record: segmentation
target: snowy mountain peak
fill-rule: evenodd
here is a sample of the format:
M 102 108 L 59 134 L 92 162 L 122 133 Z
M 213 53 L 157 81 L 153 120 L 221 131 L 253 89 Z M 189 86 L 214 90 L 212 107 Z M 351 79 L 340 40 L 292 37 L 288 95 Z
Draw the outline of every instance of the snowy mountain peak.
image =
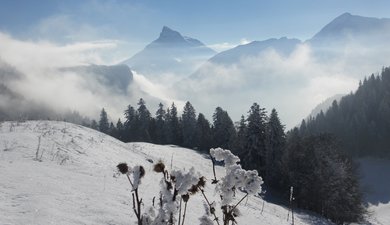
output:
M 158 42 L 185 42 L 185 40 L 183 36 L 177 31 L 173 30 L 170 28 L 166 26 L 164 26 L 161 32 L 159 38 L 155 41 Z
M 157 74 L 174 74 L 187 75 L 193 72 L 203 63 L 208 59 L 215 54 L 215 51 L 209 48 L 200 41 L 190 37 L 183 36 L 178 32 L 166 26 L 164 26 L 158 38 L 146 46 L 144 49 L 122 63 L 130 66 L 134 70 L 146 76 L 153 77 L 158 77 Z

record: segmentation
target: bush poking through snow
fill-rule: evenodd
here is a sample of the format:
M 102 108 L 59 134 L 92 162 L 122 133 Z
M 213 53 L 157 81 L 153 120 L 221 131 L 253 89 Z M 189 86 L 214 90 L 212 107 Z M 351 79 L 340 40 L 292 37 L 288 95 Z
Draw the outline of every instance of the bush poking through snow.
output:
M 126 175 L 132 187 L 133 209 L 138 221 L 138 225 L 184 225 L 187 208 L 187 204 L 191 197 L 197 193 L 201 193 L 206 202 L 205 207 L 206 211 L 204 215 L 199 218 L 200 225 L 213 225 L 214 223 L 220 225 L 220 220 L 217 216 L 217 205 L 221 210 L 223 225 L 237 224 L 235 219 L 239 214 L 238 205 L 246 198 L 250 195 L 256 195 L 261 192 L 262 178 L 258 176 L 257 171 L 249 171 L 245 170 L 239 165 L 240 159 L 228 150 L 218 148 L 209 150 L 213 161 L 213 170 L 214 176 L 212 184 L 216 185 L 215 189 L 220 197 L 220 202 L 210 201 L 206 195 L 204 188 L 207 180 L 192 168 L 187 172 L 179 170 L 173 170 L 169 172 L 161 161 L 154 165 L 153 170 L 158 173 L 163 174 L 160 183 L 159 204 L 154 204 L 153 198 L 153 206 L 149 207 L 143 214 L 141 213 L 142 199 L 139 198 L 138 189 L 142 178 L 145 174 L 145 169 L 141 166 L 130 167 L 125 163 L 121 163 L 117 165 L 119 172 Z M 214 160 L 225 162 L 225 175 L 218 180 L 216 176 Z M 236 190 L 244 191 L 245 195 L 240 199 L 236 199 Z M 190 224 L 194 224 L 193 220 Z

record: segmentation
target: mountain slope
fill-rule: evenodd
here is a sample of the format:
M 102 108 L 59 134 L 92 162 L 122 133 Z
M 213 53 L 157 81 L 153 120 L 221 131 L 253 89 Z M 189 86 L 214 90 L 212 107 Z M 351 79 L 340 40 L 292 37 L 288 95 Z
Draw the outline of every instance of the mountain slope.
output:
M 308 42 L 314 46 L 324 46 L 329 45 L 344 44 L 352 41 L 355 42 L 360 42 L 371 45 L 377 45 L 376 41 L 386 41 L 390 36 L 390 19 L 384 18 L 383 19 L 353 15 L 349 13 L 344 13 L 333 20 L 325 26 L 316 34 L 311 38 Z
M 209 60 L 209 62 L 229 65 L 230 64 L 239 63 L 241 59 L 248 57 L 256 57 L 260 55 L 264 51 L 272 49 L 281 54 L 287 56 L 294 50 L 301 41 L 297 39 L 291 39 L 285 37 L 278 39 L 274 38 L 262 41 L 254 41 L 244 45 L 240 45 L 232 49 L 224 51 L 216 55 Z
M 129 85 L 133 82 L 133 75 L 130 69 L 127 65 L 119 64 L 121 65 L 109 65 L 111 66 L 103 65 L 96 65 L 92 64 L 87 66 L 81 66 L 66 68 L 62 69 L 65 71 L 70 71 L 79 74 L 84 77 L 84 79 L 96 80 L 100 84 L 114 92 L 118 92 L 118 94 L 126 94 L 128 90 Z
M 172 73 L 178 75 L 187 75 L 191 73 L 202 63 L 215 54 L 215 51 L 207 47 L 200 41 L 192 38 L 183 36 L 178 32 L 164 26 L 158 39 L 147 45 L 144 49 L 125 61 L 123 63 L 128 65 L 137 72 L 150 77 L 168 73 Z
M 0 128 L 0 194 L 0 224 L 132 224 L 135 219 L 132 209 L 130 189 L 127 179 L 123 177 L 112 177 L 116 170 L 115 166 L 120 162 L 127 162 L 130 166 L 143 165 L 146 170 L 146 174 L 141 183 L 140 194 L 145 205 L 151 205 L 153 196 L 158 195 L 158 183 L 161 175 L 152 172 L 152 162 L 163 160 L 168 167 L 187 170 L 193 165 L 199 172 L 207 177 L 206 193 L 210 199 L 217 199 L 210 182 L 212 175 L 211 162 L 203 156 L 191 150 L 170 146 L 164 146 L 142 143 L 136 143 L 126 144 L 96 131 L 83 127 L 63 122 L 41 121 L 32 121 L 24 123 L 10 122 L 2 122 Z M 241 216 L 237 218 L 238 224 L 291 224 L 286 220 L 289 211 L 283 207 L 266 202 L 253 196 L 244 204 L 240 204 Z M 204 213 L 203 200 L 199 194 L 190 198 L 186 220 L 188 224 L 197 224 L 199 217 Z M 299 211 L 295 216 L 295 224 L 331 224 L 325 220 Z M 222 173 L 222 168 L 217 167 L 217 175 Z M 238 197 L 244 194 L 237 192 Z

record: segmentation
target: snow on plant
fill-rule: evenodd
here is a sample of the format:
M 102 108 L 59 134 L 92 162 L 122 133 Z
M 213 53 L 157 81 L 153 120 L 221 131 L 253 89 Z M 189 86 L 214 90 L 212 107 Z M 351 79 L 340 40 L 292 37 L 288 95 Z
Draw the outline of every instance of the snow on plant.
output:
M 225 164 L 225 176 L 218 181 L 216 177 L 214 179 L 216 186 L 216 191 L 220 194 L 221 198 L 221 207 L 223 215 L 223 224 L 227 225 L 231 222 L 236 223 L 234 217 L 236 217 L 238 213 L 237 210 L 237 206 L 249 195 L 255 195 L 261 192 L 261 186 L 263 182 L 262 178 L 258 176 L 258 174 L 256 170 L 249 171 L 242 169 L 241 165 L 239 165 L 240 160 L 236 155 L 232 154 L 230 150 L 226 150 L 219 148 L 214 149 L 210 149 L 210 154 L 215 160 L 219 161 L 223 161 Z M 247 193 L 243 198 L 241 198 L 234 206 L 232 203 L 235 198 L 235 196 L 237 189 Z M 209 204 L 211 213 L 214 215 L 217 224 L 219 224 L 218 220 L 215 214 L 215 208 Z M 209 201 L 206 199 L 208 203 Z
M 159 204 L 154 204 L 155 197 L 153 200 L 153 205 L 147 208 L 142 215 L 141 208 L 144 204 L 138 194 L 138 189 L 141 182 L 141 178 L 145 175 L 145 169 L 141 166 L 130 167 L 125 163 L 120 163 L 117 167 L 119 172 L 126 175 L 132 187 L 133 209 L 138 221 L 138 225 L 184 225 L 187 207 L 190 196 L 200 192 L 206 201 L 206 213 L 199 218 L 200 225 L 212 225 L 214 222 L 220 225 L 220 221 L 216 214 L 217 204 L 221 208 L 223 217 L 222 220 L 224 225 L 235 224 L 237 223 L 235 219 L 239 214 L 237 206 L 249 195 L 255 195 L 261 192 L 262 178 L 258 176 L 257 171 L 249 171 L 245 170 L 239 165 L 240 159 L 228 150 L 218 148 L 209 150 L 212 158 L 214 177 L 211 184 L 216 184 L 216 190 L 220 197 L 221 202 L 209 201 L 204 191 L 205 179 L 192 168 L 187 172 L 180 170 L 174 170 L 169 173 L 162 161 L 155 164 L 153 170 L 163 175 L 159 183 L 160 189 L 159 198 Z M 225 175 L 219 180 L 216 179 L 214 160 L 223 161 L 225 165 Z M 237 190 L 244 192 L 245 196 L 233 203 L 235 199 Z M 182 205 L 184 201 L 184 209 L 182 213 Z
M 169 173 L 165 168 L 165 166 L 162 162 L 158 162 L 154 167 L 154 171 L 158 173 L 162 173 L 163 177 L 160 181 L 160 189 L 158 209 L 157 211 L 153 199 L 153 206 L 149 207 L 142 215 L 141 212 L 142 199 L 139 199 L 138 190 L 141 179 L 144 175 L 145 171 L 142 166 L 129 167 L 126 163 L 122 163 L 117 166 L 119 172 L 126 175 L 133 189 L 133 208 L 138 220 L 138 225 L 161 225 L 174 224 L 183 225 L 185 220 L 185 215 L 190 194 L 195 194 L 199 188 L 204 186 L 205 182 L 203 177 L 201 177 L 199 173 L 196 173 L 194 168 L 191 168 L 187 173 L 179 170 L 174 170 Z M 182 202 L 184 202 L 184 210 L 182 215 Z M 179 218 L 177 220 L 177 214 L 179 214 Z

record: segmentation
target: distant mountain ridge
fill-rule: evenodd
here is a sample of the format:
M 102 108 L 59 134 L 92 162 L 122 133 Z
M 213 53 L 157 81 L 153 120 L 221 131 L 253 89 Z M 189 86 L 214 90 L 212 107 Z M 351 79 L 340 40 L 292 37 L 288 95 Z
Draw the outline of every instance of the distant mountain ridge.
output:
M 228 64 L 237 63 L 244 57 L 255 57 L 259 55 L 263 51 L 272 49 L 284 55 L 288 55 L 293 52 L 297 45 L 301 43 L 301 41 L 297 39 L 291 39 L 284 37 L 279 39 L 273 38 L 262 41 L 254 41 L 244 45 L 240 45 L 232 49 L 224 51 L 216 55 L 208 61 L 213 63 Z
M 323 45 L 335 43 L 343 43 L 349 40 L 368 41 L 373 41 L 369 39 L 373 37 L 380 38 L 386 38 L 390 36 L 390 19 L 386 18 L 381 18 L 367 17 L 355 15 L 348 13 L 344 13 L 333 20 L 325 26 L 316 34 L 309 40 L 308 40 L 311 44 L 316 45 L 322 44 Z

